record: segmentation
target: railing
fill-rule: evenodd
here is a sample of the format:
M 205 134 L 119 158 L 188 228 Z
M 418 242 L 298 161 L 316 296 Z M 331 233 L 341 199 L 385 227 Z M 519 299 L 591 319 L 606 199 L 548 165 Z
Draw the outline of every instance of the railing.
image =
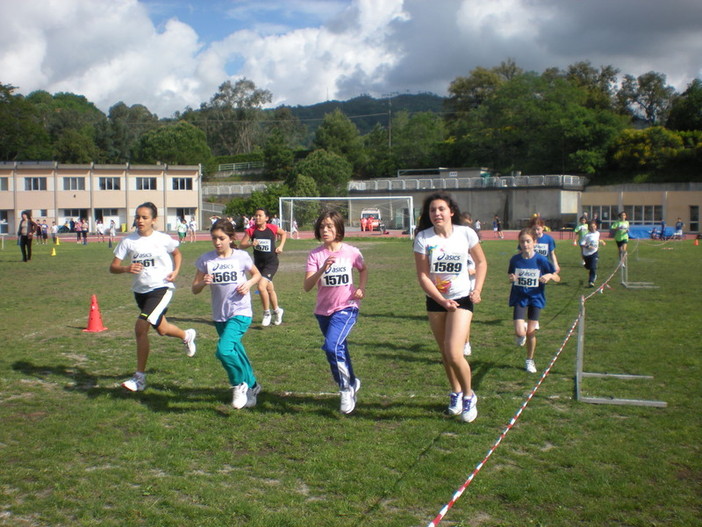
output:
M 587 178 L 581 176 L 559 175 L 530 175 L 524 176 L 453 178 L 405 178 L 379 179 L 349 182 L 348 191 L 364 192 L 385 191 L 389 192 L 437 190 L 521 188 L 528 187 L 544 187 L 582 190 L 587 182 Z M 262 191 L 266 189 L 267 183 L 258 183 L 254 184 L 203 185 L 203 195 L 247 195 L 255 191 Z
M 218 172 L 237 172 L 258 169 L 264 168 L 264 162 L 260 161 L 255 162 L 242 162 L 236 163 L 218 164 Z
M 405 191 L 467 189 L 484 189 L 530 187 L 555 187 L 562 188 L 583 189 L 587 182 L 587 178 L 579 176 L 561 175 L 530 175 L 528 176 L 484 177 L 458 178 L 443 178 L 437 177 L 364 180 L 366 181 L 351 181 L 348 187 L 349 191 Z
M 212 185 L 206 184 L 202 186 L 202 193 L 204 196 L 217 195 L 249 195 L 255 191 L 263 191 L 267 188 L 267 183 L 258 183 L 256 184 L 240 184 Z

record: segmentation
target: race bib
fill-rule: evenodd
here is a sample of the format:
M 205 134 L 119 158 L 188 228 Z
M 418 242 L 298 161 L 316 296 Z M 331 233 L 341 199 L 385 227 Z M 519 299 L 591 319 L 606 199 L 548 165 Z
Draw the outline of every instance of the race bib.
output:
M 445 274 L 458 275 L 466 268 L 468 256 L 467 254 L 438 253 L 433 250 L 431 254 L 430 271 L 433 274 Z
M 353 284 L 352 269 L 350 264 L 341 263 L 335 262 L 328 271 L 325 272 L 321 278 L 323 286 L 328 287 L 334 287 L 347 286 Z
M 532 268 L 522 269 L 519 268 L 515 270 L 515 274 L 517 277 L 516 286 L 531 288 L 539 286 L 540 271 L 537 269 L 530 269 Z
M 211 275 L 213 279 L 213 285 L 237 284 L 239 280 L 239 272 L 234 263 L 225 262 L 207 261 L 207 274 Z
M 257 239 L 257 244 L 254 248 L 259 251 L 262 252 L 270 252 L 272 251 L 271 247 L 272 247 L 271 241 L 270 239 L 266 239 L 260 238 L 262 239 Z
M 536 253 L 540 254 L 546 257 L 548 257 L 548 244 L 542 243 L 536 243 L 534 248 Z

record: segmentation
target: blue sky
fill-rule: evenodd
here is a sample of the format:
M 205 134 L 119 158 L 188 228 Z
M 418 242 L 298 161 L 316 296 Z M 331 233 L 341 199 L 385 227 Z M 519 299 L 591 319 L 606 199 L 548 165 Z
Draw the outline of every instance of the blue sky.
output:
M 246 77 L 273 94 L 273 105 L 309 105 L 329 99 L 345 100 L 365 93 L 378 97 L 388 93 L 429 92 L 445 95 L 450 82 L 479 66 L 491 68 L 510 58 L 525 70 L 541 72 L 550 67 L 564 68 L 579 61 L 589 61 L 595 67 L 610 65 L 634 77 L 652 70 L 666 75 L 668 83 L 681 92 L 693 78 L 702 76 L 702 0 L 158 0 L 0 0 L 0 20 L 4 20 L 0 40 L 0 82 L 16 86 L 21 94 L 43 89 L 52 93 L 64 91 L 84 95 L 106 113 L 114 103 L 142 104 L 163 118 L 210 100 L 222 83 Z

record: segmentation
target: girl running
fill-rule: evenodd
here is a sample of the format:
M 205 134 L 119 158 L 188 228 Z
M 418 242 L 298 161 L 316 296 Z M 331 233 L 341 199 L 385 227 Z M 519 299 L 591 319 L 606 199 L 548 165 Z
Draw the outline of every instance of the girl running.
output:
M 599 244 L 606 245 L 604 241 L 600 239 L 600 234 L 597 228 L 597 222 L 593 220 L 588 223 L 588 232 L 582 238 L 580 242 L 583 256 L 585 269 L 589 270 L 589 278 L 588 283 L 589 287 L 594 287 L 597 276 L 597 271 L 599 255 Z
M 345 414 L 350 414 L 355 408 L 357 394 L 362 382 L 355 376 L 347 343 L 347 338 L 357 319 L 359 310 L 360 300 L 365 297 L 365 290 L 368 278 L 368 271 L 361 252 L 356 248 L 343 242 L 345 231 L 343 216 L 336 211 L 325 211 L 316 219 L 314 230 L 316 239 L 323 244 L 309 253 L 306 266 L 306 273 L 303 285 L 305 292 L 309 291 L 317 284 L 317 303 L 314 311 L 324 338 L 322 348 L 325 352 L 335 382 L 339 385 L 341 398 L 340 411 Z M 353 269 L 357 269 L 359 276 L 359 286 L 354 288 Z
M 473 315 L 473 306 L 481 301 L 481 293 L 487 270 L 487 262 L 475 230 L 461 224 L 461 217 L 458 206 L 451 196 L 443 191 L 428 195 L 424 202 L 414 243 L 415 263 L 418 281 L 426 296 L 426 307 L 431 329 L 440 350 L 444 367 L 451 389 L 447 412 L 451 415 L 460 415 L 463 422 L 471 422 L 477 418 L 477 396 L 472 389 L 471 369 L 463 354 Z M 475 266 L 474 282 L 469 274 L 469 261 Z
M 252 312 L 250 290 L 260 280 L 261 275 L 247 252 L 236 249 L 236 237 L 233 224 L 226 220 L 218 220 L 210 229 L 211 238 L 215 250 L 201 255 L 195 265 L 197 270 L 191 289 L 194 294 L 198 294 L 209 284 L 211 292 L 212 312 L 215 327 L 220 338 L 217 345 L 216 357 L 221 361 L 232 387 L 232 406 L 236 409 L 255 406 L 261 386 L 257 381 L 245 349 L 242 343 L 242 339 L 252 321 Z M 247 272 L 250 277 L 247 281 Z
M 262 275 L 262 279 L 257 283 L 263 309 L 262 326 L 270 326 L 272 318 L 271 306 L 275 315 L 274 324 L 279 326 L 282 322 L 284 311 L 279 305 L 273 282 L 273 278 L 278 269 L 279 263 L 278 254 L 282 253 L 287 237 L 287 233 L 276 225 L 268 223 L 269 215 L 265 209 L 260 208 L 255 211 L 253 218 L 254 226 L 246 229 L 240 245 L 242 249 L 253 247 L 254 263 Z M 276 248 L 276 240 L 280 240 L 279 244 Z
M 138 306 L 141 311 L 135 323 L 135 330 L 137 350 L 137 368 L 133 377 L 122 383 L 123 387 L 132 392 L 143 391 L 146 386 L 146 368 L 150 347 L 148 332 L 150 326 L 154 327 L 159 335 L 182 339 L 188 358 L 196 354 L 196 331 L 192 329 L 183 330 L 167 321 L 165 315 L 175 287 L 174 282 L 179 272 L 182 260 L 182 255 L 178 248 L 179 243 L 168 235 L 154 229 L 158 209 L 153 203 L 147 202 L 137 207 L 134 222 L 137 230 L 125 237 L 117 246 L 114 251 L 115 256 L 110 266 L 110 272 L 114 274 L 129 273 L 133 275 L 132 289 Z M 122 262 L 126 257 L 130 257 L 130 264 L 122 266 Z
M 527 352 L 525 368 L 528 373 L 537 373 L 534 358 L 536 343 L 536 332 L 541 311 L 545 306 L 545 284 L 549 281 L 559 282 L 560 278 L 551 262 L 544 256 L 536 252 L 537 234 L 533 228 L 521 229 L 519 236 L 519 242 L 520 252 L 511 258 L 508 269 L 508 277 L 512 284 L 509 301 L 509 305 L 513 308 L 513 318 L 515 330 L 515 341 L 518 346 L 527 346 Z
M 618 216 L 620 219 L 612 224 L 611 228 L 614 232 L 614 238 L 619 250 L 619 256 L 623 266 L 626 264 L 625 259 L 627 255 L 627 248 L 629 237 L 629 229 L 630 225 L 628 221 L 626 212 L 621 211 Z

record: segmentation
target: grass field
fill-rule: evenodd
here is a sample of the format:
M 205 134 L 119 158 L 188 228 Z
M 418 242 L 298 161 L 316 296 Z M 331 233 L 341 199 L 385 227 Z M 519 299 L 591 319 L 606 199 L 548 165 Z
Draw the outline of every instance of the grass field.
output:
M 470 425 L 443 416 L 448 388 L 428 326 L 408 240 L 346 240 L 362 249 L 370 270 L 368 293 L 349 343 L 356 372 L 363 382 L 355 414 L 343 417 L 338 411 L 339 398 L 320 347 L 321 337 L 313 314 L 314 294 L 301 291 L 305 258 L 314 241 L 289 240 L 275 281 L 286 315 L 282 327 L 261 328 L 259 296 L 254 296 L 256 319 L 244 341 L 264 390 L 254 410 L 232 410 L 225 373 L 214 356 L 216 333 L 209 321 L 209 292 L 194 297 L 189 290 L 195 258 L 212 247 L 207 241 L 183 245 L 184 265 L 169 313 L 171 322 L 198 330 L 198 355 L 187 360 L 179 341 L 152 335 L 148 390 L 139 394 L 126 393 L 118 384 L 132 373 L 135 366 L 133 328 L 136 311 L 127 276 L 107 273 L 112 254 L 105 244 L 62 243 L 52 258 L 50 246 L 36 246 L 33 262 L 22 264 L 18 248 L 9 242 L 0 253 L 0 340 L 0 526 L 209 526 L 292 527 L 345 526 L 414 527 L 428 524 L 488 452 L 540 378 L 523 371 L 523 349 L 514 347 L 506 270 L 515 241 L 485 241 L 489 270 L 482 302 L 476 310 L 472 336 L 474 387 L 479 396 L 479 417 Z M 614 278 L 611 289 L 588 300 L 585 370 L 654 375 L 654 380 L 585 379 L 585 395 L 665 400 L 667 408 L 583 404 L 574 400 L 575 338 L 568 344 L 521 417 L 443 521 L 441 526 L 607 526 L 698 525 L 702 516 L 702 390 L 701 373 L 702 249 L 691 242 L 667 243 L 644 241 L 630 244 L 629 280 L 655 282 L 657 290 L 627 290 Z M 543 312 L 536 357 L 541 372 L 561 345 L 577 314 L 580 295 L 588 294 L 577 248 L 563 240 L 558 246 L 562 283 L 547 286 L 548 307 Z M 96 294 L 107 331 L 84 334 L 92 295 Z M 601 279 L 616 267 L 616 245 L 601 248 Z

